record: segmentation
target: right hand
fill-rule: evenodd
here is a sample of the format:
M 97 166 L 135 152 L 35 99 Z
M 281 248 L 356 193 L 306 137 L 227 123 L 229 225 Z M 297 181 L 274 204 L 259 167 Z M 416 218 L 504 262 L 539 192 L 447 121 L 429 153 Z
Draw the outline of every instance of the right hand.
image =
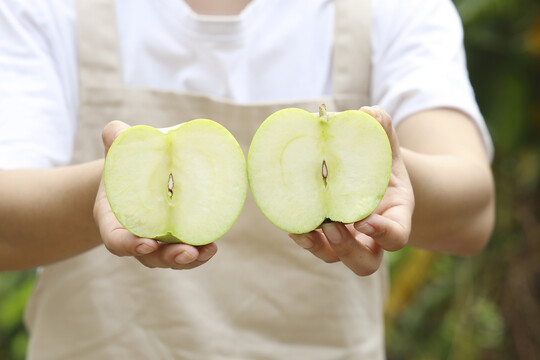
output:
M 392 170 L 387 190 L 381 202 L 371 215 L 360 221 L 353 224 L 331 223 L 323 223 L 321 228 L 306 234 L 290 234 L 290 236 L 297 244 L 311 252 L 312 254 L 326 262 L 342 262 L 356 274 L 360 276 L 368 276 L 375 272 L 381 265 L 384 251 L 397 251 L 404 247 L 408 242 L 411 230 L 412 217 L 415 205 L 415 200 L 411 182 L 402 157 L 398 138 L 389 114 L 380 107 L 364 107 L 360 109 L 372 116 L 379 121 L 387 133 L 392 149 Z
M 173 244 L 160 242 L 152 239 L 138 237 L 127 230 L 119 223 L 111 209 L 106 195 L 102 176 L 94 207 L 94 218 L 105 246 L 110 252 L 118 256 L 132 256 L 136 258 L 144 265 L 150 268 L 188 269 L 197 267 L 205 263 L 217 253 L 217 245 L 213 243 L 197 247 L 180 243 Z M 115 138 L 130 126 L 120 121 L 112 121 L 104 127 L 102 134 L 105 151 L 107 152 Z

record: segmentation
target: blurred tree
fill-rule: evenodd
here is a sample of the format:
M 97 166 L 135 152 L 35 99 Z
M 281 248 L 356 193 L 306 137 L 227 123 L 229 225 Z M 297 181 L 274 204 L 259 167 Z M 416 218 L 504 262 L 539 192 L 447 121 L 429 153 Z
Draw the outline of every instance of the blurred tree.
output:
M 464 24 L 469 71 L 479 104 L 492 134 L 496 149 L 493 169 L 497 186 L 497 223 L 492 239 L 486 250 L 474 258 L 460 258 L 426 253 L 411 248 L 391 256 L 392 289 L 387 308 L 388 358 L 396 359 L 540 359 L 540 200 L 540 3 L 536 0 L 454 0 Z
M 25 271 L 23 272 L 14 272 L 0 273 L 0 360 L 21 360 L 25 358 L 28 335 L 22 321 L 25 305 L 32 290 L 35 279 L 35 271 Z

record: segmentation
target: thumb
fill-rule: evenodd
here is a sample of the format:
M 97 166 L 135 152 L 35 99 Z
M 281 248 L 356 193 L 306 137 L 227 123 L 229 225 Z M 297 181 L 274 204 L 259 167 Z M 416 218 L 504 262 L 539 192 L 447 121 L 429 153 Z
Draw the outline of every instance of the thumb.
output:
M 400 152 L 400 148 L 398 139 L 397 134 L 393 126 L 391 117 L 384 109 L 379 106 L 373 106 L 371 107 L 367 106 L 363 106 L 360 110 L 370 115 L 378 121 L 382 126 L 387 134 L 391 145 L 392 153 L 394 159 L 399 157 Z
M 108 123 L 103 129 L 102 134 L 102 138 L 106 153 L 107 153 L 111 145 L 116 138 L 124 131 L 130 127 L 129 125 L 120 121 L 116 120 Z

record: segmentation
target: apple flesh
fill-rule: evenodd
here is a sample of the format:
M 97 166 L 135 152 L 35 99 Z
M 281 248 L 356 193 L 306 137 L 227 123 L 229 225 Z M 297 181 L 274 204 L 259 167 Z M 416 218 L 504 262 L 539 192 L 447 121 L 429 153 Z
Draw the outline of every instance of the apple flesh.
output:
M 276 112 L 267 118 L 259 128 L 253 138 L 248 155 L 248 179 L 254 199 L 262 212 L 276 226 L 290 233 L 306 233 L 315 229 L 328 219 L 335 222 L 350 223 L 358 221 L 368 216 L 377 207 L 385 193 L 388 185 L 392 166 L 392 153 L 387 134 L 377 120 L 362 111 L 346 111 L 330 117 L 322 105 L 319 116 L 300 109 L 286 109 Z
M 124 227 L 137 236 L 156 239 L 168 242 L 181 242 L 193 245 L 203 245 L 215 241 L 229 230 L 239 216 L 245 200 L 247 191 L 247 181 L 245 157 L 237 141 L 224 127 L 213 121 L 199 118 L 176 127 L 161 130 L 142 125 L 132 127 L 120 134 L 109 149 L 105 162 L 104 175 L 105 190 L 112 210 L 118 220 Z

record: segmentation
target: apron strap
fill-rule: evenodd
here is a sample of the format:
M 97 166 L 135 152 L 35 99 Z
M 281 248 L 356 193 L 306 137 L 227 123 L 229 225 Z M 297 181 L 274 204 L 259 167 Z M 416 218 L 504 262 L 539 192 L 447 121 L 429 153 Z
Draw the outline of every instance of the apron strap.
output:
M 361 102 L 369 101 L 370 87 L 371 53 L 371 0 L 335 0 L 333 72 L 333 95 L 343 103 L 340 110 L 367 105 Z M 80 81 L 82 85 L 91 86 L 123 88 L 120 51 L 118 40 L 118 33 L 114 0 L 77 0 L 78 25 L 79 39 L 85 39 L 79 42 Z M 95 26 L 96 18 L 100 20 L 100 27 Z
M 78 16 L 77 21 L 78 39 L 79 71 L 80 83 L 90 87 L 123 87 L 120 51 L 118 40 L 118 31 L 117 26 L 115 4 L 114 0 L 76 0 L 76 7 Z M 99 26 L 95 27 L 98 22 Z
M 333 94 L 337 99 L 349 97 L 353 104 L 361 97 L 370 103 L 371 50 L 371 31 L 372 17 L 370 0 L 335 0 L 335 11 L 333 69 Z M 365 103 L 361 105 L 369 105 Z

